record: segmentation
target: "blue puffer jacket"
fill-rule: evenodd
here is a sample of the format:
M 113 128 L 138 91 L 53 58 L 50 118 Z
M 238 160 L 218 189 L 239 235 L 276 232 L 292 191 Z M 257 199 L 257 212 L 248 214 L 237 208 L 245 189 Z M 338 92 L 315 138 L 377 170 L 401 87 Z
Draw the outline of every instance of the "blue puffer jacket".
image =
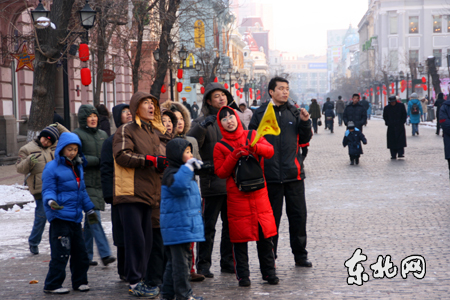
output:
M 83 217 L 82 210 L 86 212 L 94 208 L 94 204 L 91 201 L 86 191 L 83 172 L 83 166 L 79 164 L 75 166 L 78 170 L 80 178 L 80 187 L 78 185 L 74 171 L 66 162 L 66 158 L 61 156 L 61 152 L 66 145 L 73 144 L 77 144 L 79 148 L 78 154 L 86 165 L 86 161 L 81 151 L 81 142 L 78 136 L 73 133 L 63 133 L 60 137 L 55 153 L 55 159 L 47 164 L 42 175 L 43 182 L 42 189 L 42 196 L 47 218 L 49 222 L 56 218 L 77 223 L 81 223 Z M 53 210 L 48 204 L 48 200 L 55 200 L 59 205 L 65 207 L 60 210 Z
M 173 245 L 194 242 L 201 242 L 205 241 L 204 234 L 204 228 L 202 216 L 201 198 L 198 186 L 194 178 L 194 172 L 182 163 L 182 155 L 186 148 L 192 145 L 186 140 L 177 138 L 170 141 L 166 147 L 166 155 L 169 162 L 169 167 L 165 170 L 162 181 L 160 213 L 160 227 L 164 245 Z
M 413 99 L 408 102 L 408 107 L 407 114 L 410 118 L 410 123 L 412 124 L 416 124 L 420 123 L 420 117 L 423 113 L 421 102 L 417 99 Z M 417 104 L 419 108 L 420 111 L 419 114 L 412 114 L 411 111 L 413 104 Z

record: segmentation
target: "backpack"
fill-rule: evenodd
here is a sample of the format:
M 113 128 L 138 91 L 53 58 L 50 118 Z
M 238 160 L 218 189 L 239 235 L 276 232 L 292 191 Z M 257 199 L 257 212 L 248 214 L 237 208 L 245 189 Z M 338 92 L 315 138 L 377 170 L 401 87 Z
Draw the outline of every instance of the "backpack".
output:
M 250 192 L 255 191 L 261 189 L 265 187 L 265 181 L 262 169 L 258 160 L 251 154 L 247 156 L 242 156 L 238 161 L 236 165 L 234 173 L 233 178 L 239 190 L 243 192 Z M 234 149 L 229 144 L 223 141 L 219 141 L 222 144 L 233 153 Z M 247 138 L 246 145 L 248 145 L 248 142 L 251 138 L 253 130 L 249 130 Z
M 417 103 L 414 103 L 411 108 L 411 114 L 415 114 L 413 115 L 419 114 L 420 110 L 420 109 Z

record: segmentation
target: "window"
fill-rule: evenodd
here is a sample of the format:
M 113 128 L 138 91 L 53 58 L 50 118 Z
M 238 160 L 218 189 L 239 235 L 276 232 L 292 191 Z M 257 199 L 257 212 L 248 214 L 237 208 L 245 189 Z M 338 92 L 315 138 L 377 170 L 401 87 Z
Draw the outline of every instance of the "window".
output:
M 412 62 L 418 64 L 419 62 L 419 50 L 410 50 L 409 53 L 409 59 L 410 63 Z
M 442 65 L 442 49 L 434 49 L 433 51 L 433 55 L 435 58 L 435 64 L 437 67 L 441 67 Z
M 410 17 L 409 18 L 409 33 L 411 33 L 415 34 L 419 33 L 419 28 L 418 30 L 419 24 L 419 17 L 417 16 L 412 16 Z
M 312 79 L 313 77 L 314 79 L 317 78 L 317 73 L 310 73 Z
M 390 71 L 397 71 L 398 67 L 398 50 L 391 50 L 389 54 L 390 62 L 389 67 Z
M 398 33 L 397 29 L 398 25 L 397 19 L 398 20 L 397 16 L 391 16 L 390 19 L 390 34 L 396 34 Z
M 194 24 L 194 40 L 195 48 L 205 48 L 205 27 L 204 23 L 200 20 L 197 20 Z
M 433 16 L 433 32 L 436 33 L 441 33 L 442 31 L 442 16 L 440 15 L 436 16 Z

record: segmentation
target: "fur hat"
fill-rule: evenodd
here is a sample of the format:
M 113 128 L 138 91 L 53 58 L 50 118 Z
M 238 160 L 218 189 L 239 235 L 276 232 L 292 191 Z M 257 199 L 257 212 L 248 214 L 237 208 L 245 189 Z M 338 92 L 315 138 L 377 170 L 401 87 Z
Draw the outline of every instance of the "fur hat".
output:
M 39 139 L 42 137 L 44 137 L 50 140 L 52 144 L 53 145 L 59 138 L 59 131 L 56 127 L 50 126 L 48 126 L 41 131 L 38 137 Z

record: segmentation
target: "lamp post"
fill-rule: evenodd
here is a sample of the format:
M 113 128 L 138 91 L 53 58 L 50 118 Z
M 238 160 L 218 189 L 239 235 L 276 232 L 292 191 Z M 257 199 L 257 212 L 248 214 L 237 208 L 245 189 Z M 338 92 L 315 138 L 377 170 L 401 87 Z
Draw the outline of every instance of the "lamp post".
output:
M 42 5 L 41 0 L 39 0 L 39 3 L 35 10 L 33 10 L 32 9 L 31 14 L 33 21 L 33 23 L 36 23 L 37 19 L 41 18 L 39 17 L 44 17 L 48 18 L 50 13 L 50 11 L 46 10 L 44 6 Z
M 429 100 L 430 98 L 430 73 L 429 66 L 430 64 L 429 59 L 431 58 L 427 58 L 427 85 L 428 85 L 427 89 L 428 93 L 427 92 L 428 98 Z M 424 68 L 422 65 L 422 72 Z M 419 71 L 420 73 L 420 68 Z
M 449 77 L 450 79 L 450 52 L 447 56 L 447 63 L 448 67 Z
M 392 75 L 389 76 L 389 81 L 391 82 L 395 82 L 396 90 L 396 97 L 399 94 L 398 90 L 399 76 L 395 76 L 395 77 Z
M 247 107 L 249 103 L 248 96 L 248 88 L 247 83 L 248 75 L 246 74 L 243 75 L 244 81 L 244 85 L 245 99 L 246 103 L 247 101 Z

